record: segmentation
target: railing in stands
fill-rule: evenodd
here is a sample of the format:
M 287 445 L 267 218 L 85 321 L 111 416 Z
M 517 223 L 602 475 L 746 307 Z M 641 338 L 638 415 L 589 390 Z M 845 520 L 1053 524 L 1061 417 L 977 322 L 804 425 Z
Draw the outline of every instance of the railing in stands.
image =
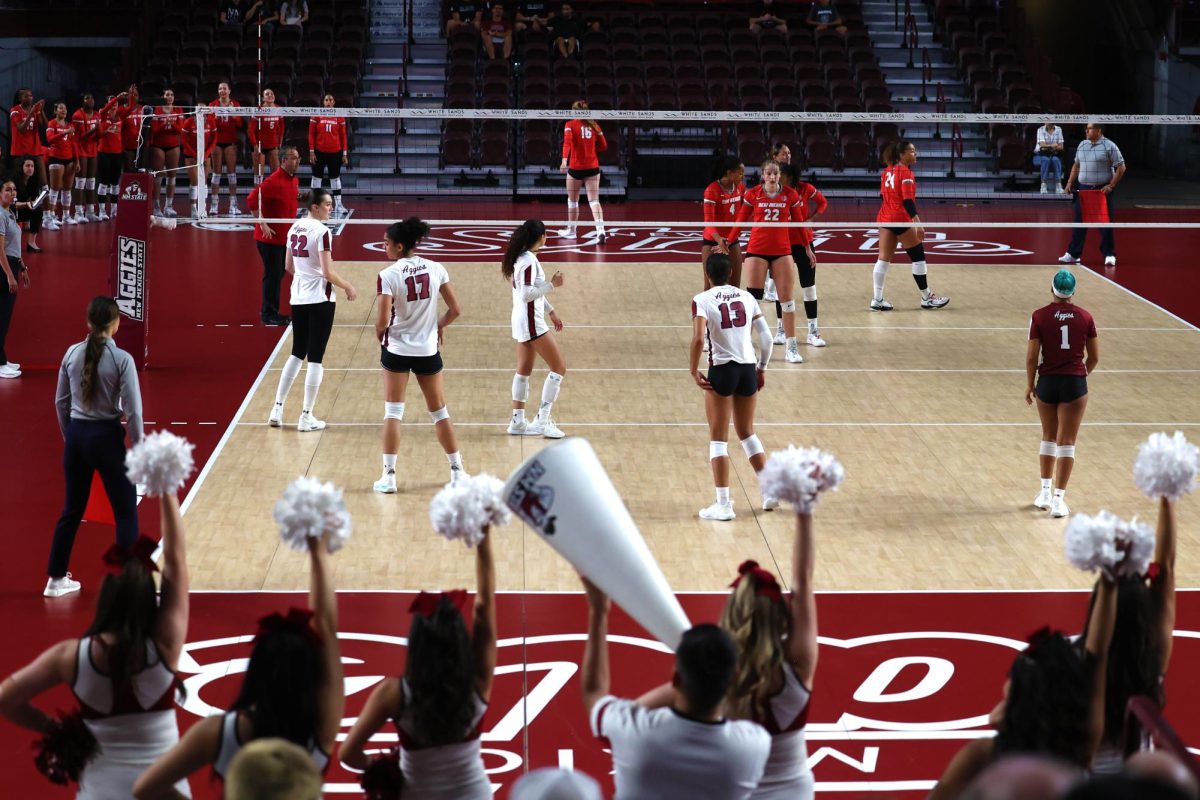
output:
M 945 114 L 947 107 L 947 101 L 943 85 L 940 81 L 936 86 L 936 94 L 935 109 L 938 114 Z M 935 130 L 933 136 L 934 139 L 941 139 L 940 121 L 935 124 Z
M 1179 759 L 1194 777 L 1200 782 L 1200 766 L 1180 739 L 1173 728 L 1162 715 L 1156 704 L 1151 698 L 1144 696 L 1134 696 L 1127 703 L 1125 723 L 1125 752 L 1130 752 L 1140 749 L 1146 749 L 1152 743 Z
M 932 82 L 933 76 L 933 71 L 932 62 L 928 47 L 922 47 L 922 79 L 921 102 L 928 102 L 927 85 Z
M 912 9 L 911 0 L 904 0 L 903 5 L 903 16 L 901 13 L 901 4 L 900 0 L 895 0 L 894 7 L 894 27 L 896 31 L 901 31 L 901 19 L 904 19 L 906 24 L 908 17 L 912 16 Z
M 963 159 L 965 147 L 964 138 L 962 132 L 961 127 L 958 123 L 954 123 L 951 128 L 950 159 L 949 169 L 947 173 L 947 177 L 952 178 L 956 177 L 955 168 L 955 161 Z
M 408 66 L 412 59 L 412 49 L 415 44 L 415 38 L 413 32 L 413 21 L 414 17 L 413 6 L 414 0 L 405 0 L 404 17 L 406 32 L 403 48 L 403 53 L 400 73 L 398 77 L 397 92 L 397 109 L 405 108 L 405 101 L 409 93 Z M 397 118 L 394 124 L 394 144 L 395 160 L 393 170 L 394 174 L 401 175 L 401 149 L 400 144 L 401 136 L 407 132 L 404 118 Z
M 915 15 L 908 13 L 905 18 L 904 29 L 901 47 L 907 48 L 908 53 L 907 66 L 911 70 L 914 66 L 914 51 L 917 47 L 919 34 Z

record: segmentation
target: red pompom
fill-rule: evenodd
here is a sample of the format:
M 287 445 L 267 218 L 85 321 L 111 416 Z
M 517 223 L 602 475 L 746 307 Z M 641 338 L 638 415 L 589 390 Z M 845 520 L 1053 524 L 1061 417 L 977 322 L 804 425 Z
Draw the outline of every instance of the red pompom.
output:
M 367 800 L 399 800 L 405 781 L 399 762 L 399 748 L 393 748 L 382 755 L 372 757 L 360 778 L 360 785 L 364 792 Z
M 44 736 L 33 745 L 37 753 L 34 760 L 38 771 L 55 784 L 65 785 L 70 782 L 77 782 L 83 770 L 100 752 L 99 744 L 83 720 L 81 712 L 77 711 L 68 715 L 61 714 Z

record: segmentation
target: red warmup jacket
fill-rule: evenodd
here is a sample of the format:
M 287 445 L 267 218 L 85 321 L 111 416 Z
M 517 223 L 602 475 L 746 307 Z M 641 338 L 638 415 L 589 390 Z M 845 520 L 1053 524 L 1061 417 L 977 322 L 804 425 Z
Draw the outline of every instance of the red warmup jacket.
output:
M 295 219 L 298 203 L 299 178 L 289 174 L 282 168 L 272 172 L 263 182 L 250 193 L 247 203 L 249 208 L 257 217 L 260 195 L 262 199 L 262 217 L 268 219 Z M 256 241 L 282 246 L 289 226 L 285 223 L 270 223 L 275 235 L 268 237 L 263 235 L 258 225 L 254 225 L 254 234 Z

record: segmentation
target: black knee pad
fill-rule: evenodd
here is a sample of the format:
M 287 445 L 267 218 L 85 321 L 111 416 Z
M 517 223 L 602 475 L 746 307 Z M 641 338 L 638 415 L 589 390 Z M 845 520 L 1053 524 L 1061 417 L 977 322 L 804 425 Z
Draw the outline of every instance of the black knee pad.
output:
M 762 301 L 764 294 L 764 287 L 752 288 L 747 287 L 746 291 L 757 300 Z
M 907 248 L 905 251 L 911 261 L 915 262 L 920 261 L 925 261 L 926 259 L 923 243 L 919 243 L 911 248 Z

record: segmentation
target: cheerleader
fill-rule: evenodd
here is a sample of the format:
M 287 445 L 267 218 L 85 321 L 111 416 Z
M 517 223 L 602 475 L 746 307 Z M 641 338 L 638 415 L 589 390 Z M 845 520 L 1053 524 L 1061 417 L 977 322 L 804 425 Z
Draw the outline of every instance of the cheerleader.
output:
M 563 324 L 547 298 L 549 291 L 563 285 L 563 274 L 557 271 L 547 282 L 543 268 L 536 254 L 546 242 L 546 228 L 540 220 L 527 220 L 511 235 L 501 267 L 502 275 L 511 282 L 513 293 L 512 334 L 517 343 L 517 365 L 512 386 L 512 415 L 506 431 L 511 435 L 526 435 L 557 439 L 565 435 L 555 424 L 551 415 L 552 407 L 558 396 L 566 370 L 565 360 L 554 336 L 554 331 L 562 332 Z M 540 356 L 550 369 L 543 385 L 539 410 L 534 422 L 526 422 L 525 408 L 529 393 L 529 380 L 536 356 Z M 547 314 L 553 329 L 546 324 Z
M 151 124 L 151 170 L 154 175 L 167 170 L 157 183 L 156 214 L 163 215 L 167 214 L 167 209 L 173 210 L 176 180 L 175 173 L 179 166 L 181 146 L 181 134 L 184 114 L 181 109 L 174 105 L 175 96 L 173 90 L 168 88 L 163 91 L 163 104 L 153 108 Z M 161 200 L 161 211 L 158 207 Z
M 319 188 L 326 173 L 329 175 L 329 186 L 334 198 L 336 215 L 345 215 L 347 211 L 342 202 L 342 185 L 340 174 L 342 167 L 348 164 L 348 144 L 346 118 L 337 116 L 319 116 L 310 119 L 308 138 L 309 152 L 309 161 L 313 168 L 311 182 L 312 188 Z M 326 94 L 323 99 L 323 108 L 330 109 L 335 107 L 335 100 L 332 94 Z
M 75 144 L 78 168 L 74 182 L 75 200 L 75 217 L 77 222 L 96 222 L 100 221 L 96 213 L 96 184 L 97 156 L 100 128 L 100 115 L 95 110 L 95 101 L 93 95 L 89 93 L 82 95 L 82 106 L 73 113 L 72 120 L 76 131 Z
M 812 245 L 814 240 L 813 229 L 805 227 L 789 227 L 792 257 L 796 263 L 807 321 L 807 345 L 815 347 L 823 347 L 827 344 L 820 334 L 818 315 L 818 304 L 815 280 L 817 263 Z M 781 166 L 781 174 L 784 186 L 793 189 L 801 197 L 801 204 L 797 209 L 797 221 L 814 220 L 827 209 L 828 203 L 823 194 L 809 183 L 800 180 L 798 167 L 791 163 Z M 786 341 L 783 327 L 781 307 L 777 300 L 776 312 L 779 319 L 774 344 L 782 344 Z M 816 207 L 809 213 L 810 201 Z
M 285 269 L 292 274 L 291 295 L 293 336 L 292 351 L 281 372 L 275 401 L 268 420 L 270 427 L 282 427 L 283 421 L 284 401 L 306 358 L 308 366 L 305 377 L 303 406 L 296 429 L 301 432 L 319 431 L 326 427 L 326 423 L 316 418 L 313 412 L 323 376 L 323 357 L 333 326 L 336 299 L 335 286 L 344 290 L 348 301 L 355 301 L 358 295 L 355 287 L 334 271 L 331 249 L 332 233 L 325 224 L 332 212 L 332 202 L 327 192 L 317 189 L 310 193 L 307 203 L 308 214 L 292 225 L 286 236 Z
M 1077 281 L 1070 271 L 1062 269 L 1054 277 L 1052 283 L 1052 303 L 1034 311 L 1031 317 L 1026 363 L 1027 381 L 1025 400 L 1030 406 L 1036 402 L 1042 428 L 1042 440 L 1039 450 L 1041 489 L 1034 503 L 1038 509 L 1049 509 L 1052 517 L 1066 517 L 1070 513 L 1065 501 L 1065 492 L 1074 465 L 1075 443 L 1088 401 L 1087 377 L 1098 365 L 1099 351 L 1097 330 L 1091 313 L 1072 303 Z
M 705 190 L 703 198 L 704 221 L 710 224 L 704 228 L 701 255 L 701 262 L 705 290 L 711 288 L 706 268 L 708 259 L 715 249 L 725 246 L 729 256 L 732 270 L 730 284 L 739 288 L 741 280 L 741 251 L 738 241 L 725 241 L 735 221 L 745 188 L 743 181 L 746 168 L 736 156 L 725 156 L 716 163 L 712 182 Z
M 692 302 L 693 334 L 690 351 L 690 371 L 697 385 L 705 391 L 705 409 L 710 431 L 709 456 L 716 489 L 716 502 L 698 512 L 702 519 L 726 521 L 735 518 L 729 487 L 728 429 L 731 417 L 740 442 L 755 471 L 760 472 L 766 462 L 763 446 L 752 428 L 757 394 L 764 384 L 764 374 L 772 352 L 771 333 L 758 307 L 757 300 L 748 292 L 729 285 L 731 266 L 729 256 L 714 253 L 705 264 L 711 288 L 694 297 Z M 708 375 L 699 372 L 699 363 L 703 346 L 708 342 Z M 763 510 L 775 509 L 778 501 L 763 495 Z M 751 335 L 752 328 L 759 341 L 760 355 L 756 362 Z
M 557 232 L 560 237 L 574 239 L 576 235 L 576 224 L 579 217 L 579 202 L 580 190 L 585 187 L 594 222 L 598 245 L 605 243 L 605 233 L 600 196 L 600 165 L 596 154 L 607 149 L 607 143 L 600 125 L 592 119 L 573 119 L 564 126 L 562 157 L 560 171 L 566 173 L 568 227 Z M 587 112 L 588 108 L 586 101 L 578 100 L 572 104 L 571 110 Z
M 944 307 L 950 302 L 950 298 L 934 294 L 928 287 L 927 267 L 923 245 L 924 232 L 915 203 L 916 182 L 910 166 L 917 162 L 917 150 L 911 142 L 902 140 L 886 147 L 882 156 L 887 166 L 881 175 L 881 206 L 877 215 L 879 256 L 873 271 L 874 296 L 869 308 L 873 311 L 890 311 L 894 306 L 884 298 L 885 278 L 898 243 L 904 248 L 912 263 L 912 273 L 922 298 L 920 307 L 924 309 L 936 309 Z
M 285 128 L 284 118 L 280 116 L 258 116 L 250 119 L 247 128 L 248 141 L 253 149 L 255 174 L 253 183 L 258 186 L 266 175 L 278 169 L 280 164 L 279 151 Z M 264 109 L 280 108 L 276 103 L 276 95 L 272 89 L 267 88 L 262 91 L 262 103 L 260 107 Z
M 128 109 L 122 118 L 122 127 L 121 132 L 125 171 L 132 172 L 136 170 L 142 141 L 142 129 L 145 118 L 144 107 L 139 103 L 138 87 L 134 84 L 128 88 Z
M 764 293 L 763 285 L 768 273 L 773 277 L 780 298 L 788 298 L 781 306 L 786 341 L 785 360 L 789 363 L 804 363 L 795 336 L 795 303 L 793 299 L 793 272 L 795 268 L 788 229 L 781 227 L 755 227 L 753 223 L 744 261 L 747 278 L 747 291 L 757 300 L 762 300 Z M 734 230 L 730 234 L 729 241 L 737 241 L 742 223 L 789 222 L 799 219 L 801 198 L 794 190 L 783 187 L 780 181 L 780 167 L 775 161 L 765 161 L 760 168 L 761 183 L 745 193 Z M 725 253 L 727 248 L 718 251 Z
M 218 118 L 212 114 L 204 114 L 204 136 L 205 150 L 202 156 L 197 154 L 199 140 L 195 114 L 190 114 L 184 119 L 181 130 L 181 141 L 184 159 L 185 171 L 188 176 L 190 203 L 190 213 L 193 218 L 199 217 L 199 186 L 204 182 L 204 165 L 210 162 L 210 158 L 217 147 Z M 165 211 L 167 216 L 173 217 L 177 214 L 173 208 L 168 207 Z
M 49 149 L 49 174 L 51 194 L 48 202 L 52 220 L 54 219 L 56 206 L 61 205 L 61 222 L 53 222 L 52 230 L 58 228 L 62 224 L 79 224 L 79 220 L 70 213 L 71 199 L 70 189 L 77 167 L 75 146 L 76 128 L 67 118 L 67 109 L 65 103 L 57 102 L 53 109 L 54 117 L 47 125 L 46 138 Z
M 429 232 L 429 227 L 415 216 L 389 226 L 385 235 L 387 254 L 395 262 L 378 274 L 379 299 L 374 329 L 381 345 L 380 358 L 385 384 L 385 413 L 382 440 L 383 473 L 373 488 L 380 493 L 397 492 L 395 472 L 406 389 L 410 371 L 415 375 L 435 427 L 435 434 L 448 459 L 452 486 L 467 477 L 444 396 L 443 363 L 439 350 L 445 328 L 460 315 L 461 310 L 447 271 L 442 265 L 415 254 L 415 249 Z M 446 301 L 447 311 L 438 317 L 438 297 Z
M 99 124 L 97 155 L 97 195 L 98 203 L 97 216 L 100 221 L 105 221 L 116 214 L 118 192 L 123 164 L 122 118 L 132 110 L 128 102 L 128 92 L 123 92 L 118 95 L 110 98 L 98 114 Z M 127 101 L 122 106 L 120 101 Z
M 242 213 L 237 204 L 237 132 L 244 127 L 244 118 L 240 116 L 218 116 L 216 120 L 216 147 L 212 152 L 210 163 L 210 215 L 219 215 L 219 197 L 220 175 L 222 167 L 226 175 L 227 191 L 229 202 L 229 215 L 238 217 Z M 209 107 L 240 107 L 240 103 L 230 98 L 230 86 L 226 81 L 218 84 L 218 98 L 209 103 Z

